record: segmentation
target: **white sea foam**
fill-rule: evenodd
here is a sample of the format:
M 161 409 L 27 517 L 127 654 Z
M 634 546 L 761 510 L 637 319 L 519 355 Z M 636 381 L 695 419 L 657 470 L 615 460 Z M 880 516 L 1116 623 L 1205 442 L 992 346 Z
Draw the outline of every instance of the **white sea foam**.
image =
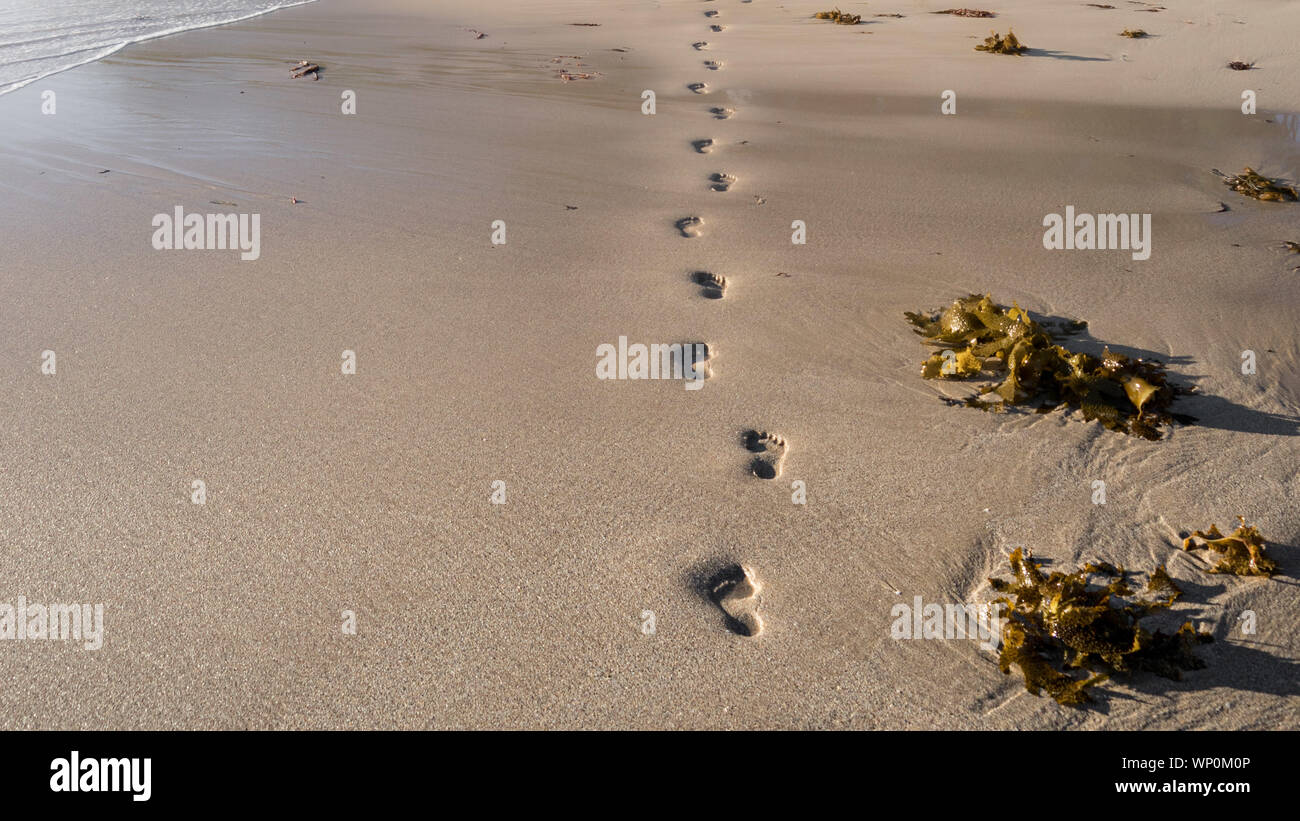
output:
M 106 57 L 128 45 L 163 36 L 243 20 L 283 8 L 305 4 L 315 0 L 123 0 L 0 0 L 0 95 L 9 92 L 56 73 Z

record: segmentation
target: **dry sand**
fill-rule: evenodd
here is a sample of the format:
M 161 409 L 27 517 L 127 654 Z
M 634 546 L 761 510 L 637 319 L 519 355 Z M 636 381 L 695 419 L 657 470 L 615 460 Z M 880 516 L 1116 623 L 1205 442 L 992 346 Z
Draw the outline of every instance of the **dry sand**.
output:
M 1294 180 L 1300 151 L 1300 6 L 1271 0 L 1165 1 L 1163 12 L 1118 0 L 1110 11 L 1067 0 L 1005 0 L 992 21 L 929 14 L 943 3 L 839 4 L 850 13 L 903 13 L 850 27 L 809 19 L 823 2 L 468 2 L 441 4 L 326 0 L 242 23 L 148 42 L 0 98 L 5 263 L 0 267 L 0 600 L 104 602 L 105 646 L 93 652 L 65 642 L 0 642 L 0 725 L 9 728 L 1300 728 L 1297 466 L 1297 265 L 1276 244 L 1299 239 L 1298 207 L 1242 199 L 1208 172 L 1249 166 Z M 1030 695 L 972 640 L 893 641 L 889 629 L 897 602 L 968 602 L 1021 544 L 1063 565 L 1097 557 L 1138 569 L 1164 561 L 1189 593 L 1175 611 L 1219 637 L 1200 652 L 1210 665 L 1177 683 L 1143 676 L 1114 682 L 1097 708 L 1077 711 Z M 945 406 L 917 370 L 924 351 L 901 316 L 973 292 L 1091 323 L 1087 346 L 1156 355 L 1203 394 L 1179 405 L 1202 420 L 1155 443 L 1109 433 L 1070 414 L 1001 416 Z M 1177 552 L 1178 533 L 1240 514 L 1275 541 L 1284 573 L 1273 581 L 1205 576 L 1201 559 Z M 623 336 L 634 342 L 707 342 L 713 376 L 696 392 L 675 381 L 598 381 L 596 348 Z M 1153 254 L 1044 250 L 1042 218 L 1069 205 L 1081 211 L 1153 213 Z M 153 251 L 151 218 L 175 208 L 261 214 L 261 253 Z M 701 583 L 729 561 L 747 566 L 761 589 L 736 607 L 762 619 L 759 636 L 733 634 Z M 750 428 L 777 433 L 787 445 L 777 479 L 755 477 L 743 436 Z M 1009 25 L 1036 51 L 1019 59 L 973 51 L 980 37 Z M 326 67 L 318 81 L 288 79 L 288 65 L 307 57 Z M 723 299 L 706 298 L 694 271 L 726 276 Z M 1242 89 L 1257 91 L 1259 114 L 1241 114 Z M 694 239 L 673 227 L 691 215 L 705 221 Z M 1257 352 L 1258 374 L 1240 373 L 1241 351 Z M 939 113 L 943 90 L 957 92 L 957 115 Z M 340 374 L 343 350 L 357 351 L 358 373 Z M 45 89 L 57 91 L 57 115 L 39 113 Z M 341 633 L 342 610 L 358 614 L 358 635 Z M 40 374 L 45 349 L 57 352 L 57 375 Z M 191 504 L 192 480 L 206 481 L 207 504 Z M 1256 635 L 1238 629 L 1242 611 L 1258 614 Z M 792 221 L 807 223 L 807 244 L 791 244 Z M 507 243 L 491 244 L 492 221 L 506 221 Z M 1093 481 L 1107 482 L 1107 505 L 1092 504 Z M 341 114 L 343 91 L 356 91 L 357 114 Z M 1138 42 L 1116 36 L 1126 26 L 1156 35 Z M 645 89 L 656 91 L 656 114 L 640 113 Z M 490 503 L 495 480 L 506 482 L 507 504 Z M 794 481 L 806 482 L 807 504 L 792 504 Z M 559 68 L 599 75 L 564 82 Z

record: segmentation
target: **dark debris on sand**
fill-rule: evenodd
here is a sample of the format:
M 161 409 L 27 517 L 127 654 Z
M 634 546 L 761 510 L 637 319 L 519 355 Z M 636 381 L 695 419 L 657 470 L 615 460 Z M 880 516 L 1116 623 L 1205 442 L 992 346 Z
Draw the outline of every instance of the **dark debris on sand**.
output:
M 966 8 L 960 8 L 956 9 L 950 9 L 932 12 L 934 14 L 944 14 L 963 17 L 980 18 L 992 18 L 996 16 L 994 12 L 982 10 Z
M 1171 635 L 1157 629 L 1153 634 L 1138 623 L 1149 615 L 1168 609 L 1183 594 L 1161 565 L 1154 569 L 1140 592 L 1129 584 L 1129 573 L 1106 562 L 1090 563 L 1072 573 L 1053 572 L 1045 575 L 1032 555 L 1018 548 L 1009 556 L 1013 579 L 989 578 L 994 590 L 1004 595 L 993 601 L 1008 608 L 1001 630 L 1000 671 L 1009 675 L 1013 664 L 1021 670 L 1026 690 L 1037 696 L 1044 690 L 1061 705 L 1080 706 L 1092 700 L 1088 690 L 1119 673 L 1145 672 L 1180 681 L 1183 671 L 1205 668 L 1206 664 L 1192 652 L 1196 646 L 1213 641 L 1211 633 L 1198 631 L 1189 620 Z
M 1066 349 L 1054 337 L 1080 332 L 1087 323 L 1075 322 L 1048 329 L 1017 306 L 1008 307 L 995 303 L 988 297 L 974 294 L 956 301 L 940 312 L 904 314 L 928 344 L 941 348 L 922 363 L 921 374 L 924 379 L 995 380 L 964 401 L 946 401 L 988 411 L 1001 411 L 1010 406 L 1032 406 L 1044 414 L 1062 406 L 1080 409 L 1085 420 L 1099 422 L 1107 429 L 1156 441 L 1162 437 L 1162 427 L 1174 421 L 1191 422 L 1190 417 L 1173 414 L 1168 408 L 1182 391 L 1168 383 L 1164 365 L 1153 360 L 1134 359 L 1105 349 L 1099 357 Z
M 984 43 L 976 46 L 975 50 L 1008 55 L 1019 56 L 1030 49 L 1021 43 L 1010 29 L 1005 38 L 995 32 L 985 39 Z

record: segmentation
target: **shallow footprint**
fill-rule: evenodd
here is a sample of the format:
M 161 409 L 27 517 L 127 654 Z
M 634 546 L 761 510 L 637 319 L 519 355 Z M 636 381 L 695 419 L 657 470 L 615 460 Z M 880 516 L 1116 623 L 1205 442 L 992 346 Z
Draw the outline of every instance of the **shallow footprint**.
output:
M 677 221 L 676 226 L 683 236 L 692 238 L 701 236 L 702 232 L 703 221 L 700 217 L 690 216 Z
M 712 151 L 717 143 L 712 139 L 701 139 L 692 141 L 692 145 L 696 152 L 704 154 Z
M 719 16 L 719 12 L 715 10 L 704 11 L 704 16 L 709 18 L 713 18 Z
M 710 30 L 716 33 L 725 30 L 726 26 L 719 24 L 714 24 L 710 26 Z
M 708 88 L 707 84 L 700 82 L 688 84 L 687 88 L 697 94 L 708 94 Z
M 735 112 L 733 109 L 722 107 L 715 107 L 710 109 L 710 113 L 717 119 L 723 120 L 731 118 Z
M 754 475 L 763 479 L 775 479 L 780 475 L 783 461 L 787 451 L 787 445 L 784 439 L 777 435 L 763 431 L 751 430 L 745 434 L 744 441 L 745 447 L 751 452 L 757 454 L 751 463 L 751 470 Z
M 697 50 L 704 50 L 708 48 L 709 44 L 707 41 L 700 41 L 692 44 L 692 47 Z
M 704 60 L 704 65 L 711 70 L 717 71 L 721 69 L 723 65 L 722 61 L 714 60 Z
M 723 172 L 719 172 L 710 175 L 710 188 L 716 192 L 726 192 L 737 180 L 736 176 Z
M 692 281 L 701 287 L 703 296 L 710 299 L 723 299 L 727 286 L 727 281 L 724 276 L 705 271 L 696 271 L 691 276 Z
M 706 343 L 698 342 L 680 343 L 683 353 L 683 370 L 687 379 L 708 379 L 712 377 L 712 359 L 717 352 Z
M 730 565 L 717 572 L 708 582 L 709 597 L 723 612 L 727 620 L 727 628 L 740 635 L 750 637 L 760 634 L 764 625 L 757 611 L 758 597 L 762 587 L 749 569 L 740 565 Z

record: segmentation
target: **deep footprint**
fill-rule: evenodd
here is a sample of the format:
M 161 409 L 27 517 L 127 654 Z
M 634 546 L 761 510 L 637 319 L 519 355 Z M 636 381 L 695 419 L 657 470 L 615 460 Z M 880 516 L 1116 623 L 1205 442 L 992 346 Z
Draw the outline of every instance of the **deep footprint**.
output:
M 710 188 L 716 192 L 724 192 L 728 190 L 734 185 L 737 180 L 736 176 L 723 172 L 719 172 L 710 175 Z
M 710 18 L 717 17 L 719 14 L 719 12 L 715 10 L 704 11 L 704 16 Z
M 711 152 L 714 148 L 716 144 L 714 140 L 710 138 L 696 140 L 691 143 L 696 152 L 703 154 Z
M 703 220 L 698 217 L 692 216 L 678 220 L 676 224 L 677 228 L 683 236 L 692 238 L 701 236 L 702 232 Z
M 703 296 L 710 299 L 720 299 L 724 297 L 728 282 L 724 276 L 705 271 L 696 271 L 691 276 L 692 281 L 701 287 Z
M 709 44 L 707 41 L 700 41 L 692 44 L 692 47 L 697 50 L 704 50 L 708 48 Z
M 723 120 L 731 118 L 735 112 L 733 109 L 722 107 L 715 107 L 710 109 L 710 113 L 717 119 Z
M 697 94 L 708 94 L 708 88 L 707 84 L 700 82 L 688 84 L 687 88 Z
M 777 435 L 763 431 L 751 430 L 745 434 L 744 445 L 751 452 L 757 454 L 751 462 L 751 472 L 756 476 L 763 479 L 775 479 L 781 474 L 782 466 L 787 450 L 787 445 L 784 439 Z
M 723 65 L 722 61 L 714 60 L 704 60 L 704 65 L 711 70 L 717 71 L 721 69 Z
M 715 574 L 708 583 L 709 599 L 721 609 L 725 616 L 728 629 L 742 636 L 752 637 L 761 633 L 763 626 L 762 620 L 757 611 L 758 595 L 762 587 L 749 569 L 739 565 L 729 565 Z
M 723 25 L 719 24 L 714 24 L 710 26 L 710 30 L 716 33 L 721 32 L 727 28 Z

